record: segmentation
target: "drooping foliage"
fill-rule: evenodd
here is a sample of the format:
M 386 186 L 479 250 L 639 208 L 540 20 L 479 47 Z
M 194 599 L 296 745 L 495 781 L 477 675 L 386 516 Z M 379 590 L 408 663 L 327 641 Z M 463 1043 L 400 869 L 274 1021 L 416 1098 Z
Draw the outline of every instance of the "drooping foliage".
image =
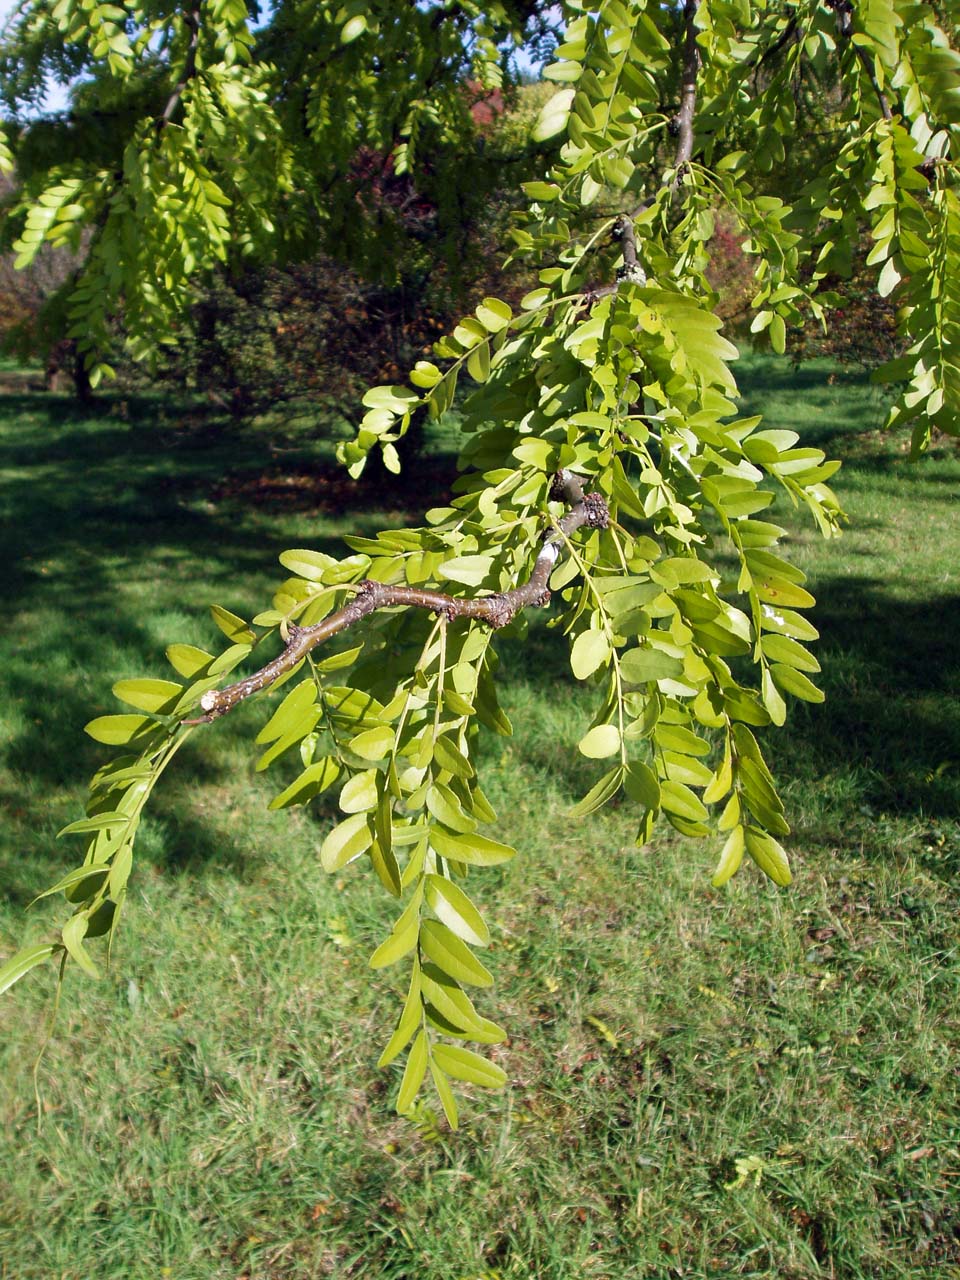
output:
M 151 363 L 160 344 L 174 341 L 194 294 L 195 279 L 218 264 L 313 255 L 326 244 L 370 280 L 399 280 L 413 242 L 408 207 L 393 202 L 391 187 L 417 167 L 416 197 L 432 203 L 450 234 L 484 167 L 474 148 L 476 97 L 503 83 L 507 52 L 529 30 L 547 25 L 528 0 L 459 5 L 279 3 L 266 26 L 254 30 L 245 0 L 181 6 L 153 2 L 124 6 L 41 0 L 25 7 L 0 48 L 0 95 L 15 114 L 8 136 L 17 153 L 19 195 L 8 221 L 20 264 L 28 263 L 44 239 L 75 250 L 92 230 L 81 279 L 58 301 L 85 357 L 93 386 L 112 371 L 103 356 L 111 347 L 111 323 L 120 311 L 132 355 Z M 41 102 L 51 77 L 73 84 L 68 110 L 24 124 L 23 113 Z M 469 184 L 462 164 L 474 154 Z
M 249 623 L 220 605 L 212 613 L 228 644 L 218 654 L 175 643 L 166 652 L 175 678 L 120 681 L 114 692 L 129 710 L 92 721 L 87 732 L 121 751 L 94 776 L 87 815 L 66 830 L 84 841 L 83 862 L 57 885 L 73 908 L 59 940 L 20 952 L 0 974 L 6 986 L 49 957 L 97 971 L 88 940 L 114 933 L 126 895 L 138 822 L 153 787 L 184 741 L 244 699 L 284 691 L 259 730 L 259 768 L 287 767 L 277 809 L 335 791 L 342 817 L 325 835 L 319 856 L 329 872 L 361 859 L 397 902 L 396 923 L 370 963 L 402 966 L 407 996 L 381 1062 L 407 1054 L 397 1106 L 408 1109 L 429 1072 L 451 1124 L 458 1114 L 450 1079 L 499 1085 L 503 1070 L 461 1042 L 495 1043 L 504 1035 L 467 993 L 493 981 L 477 954 L 490 940 L 467 869 L 501 863 L 513 852 L 481 828 L 496 821 L 477 774 L 478 733 L 511 731 L 496 694 L 502 634 L 522 639 L 528 607 L 552 605 L 552 624 L 569 639 L 571 676 L 595 689 L 597 708 L 576 749 L 597 763 L 596 783 L 571 814 L 578 822 L 616 797 L 636 807 L 638 844 L 648 842 L 660 817 L 694 839 L 723 833 L 714 884 L 724 884 L 747 854 L 776 884 L 788 884 L 787 821 L 757 733 L 785 721 L 790 698 L 820 701 L 804 577 L 778 550 L 784 530 L 763 517 L 777 489 L 806 510 L 825 537 L 837 533 L 840 511 L 828 483 L 838 466 L 788 432 L 738 415 L 733 346 L 721 333 L 706 272 L 717 210 L 737 224 L 756 266 L 752 329 L 780 351 L 799 310 L 823 316 L 820 281 L 841 272 L 865 224 L 880 293 L 897 298 L 908 354 L 889 373 L 908 382 L 894 410 L 921 448 L 931 427 L 958 430 L 957 136 L 960 108 L 955 12 L 949 7 L 881 0 L 786 3 L 690 0 L 681 8 L 636 0 L 570 1 L 564 40 L 545 75 L 560 86 L 541 111 L 534 136 L 559 145 L 514 226 L 515 258 L 540 279 L 518 308 L 488 297 L 397 384 L 370 389 L 356 437 L 341 452 L 354 476 L 374 449 L 396 471 L 396 445 L 417 413 L 444 414 L 461 375 L 468 381 L 459 478 L 449 504 L 427 512 L 423 526 L 352 538 L 342 560 L 305 548 L 280 555 L 287 574 L 269 606 Z M 122 150 L 31 169 L 21 192 L 21 253 L 95 229 L 86 267 L 71 300 L 79 340 L 95 353 L 105 316 L 121 305 L 138 351 L 173 332 L 199 268 L 237 250 L 257 255 L 323 225 L 370 224 L 325 183 L 366 145 L 391 148 L 398 166 L 428 163 L 424 127 L 437 146 L 461 110 L 455 70 L 469 51 L 476 77 L 492 76 L 518 5 L 284 4 L 256 42 L 238 6 L 220 1 L 191 13 L 60 3 L 28 9 L 22 39 L 48 49 L 18 92 L 28 97 L 42 69 L 61 60 L 96 73 L 82 100 L 116 105 L 129 122 Z M 819 149 L 817 167 L 772 195 L 805 126 L 798 83 L 821 85 L 836 147 Z M 224 678 L 256 651 L 257 669 L 224 688 Z

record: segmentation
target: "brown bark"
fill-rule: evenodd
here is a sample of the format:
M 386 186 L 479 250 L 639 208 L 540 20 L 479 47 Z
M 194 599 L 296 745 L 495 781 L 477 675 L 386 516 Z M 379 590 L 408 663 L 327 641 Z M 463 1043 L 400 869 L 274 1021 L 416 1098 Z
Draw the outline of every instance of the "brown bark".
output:
M 276 658 L 249 676 L 221 690 L 205 693 L 200 701 L 204 716 L 183 722 L 189 724 L 207 723 L 225 714 L 242 701 L 265 688 L 296 666 L 312 649 L 379 609 L 402 607 L 423 608 L 451 619 L 477 618 L 496 630 L 505 626 L 527 606 L 544 607 L 549 601 L 548 581 L 566 539 L 580 527 L 606 528 L 609 517 L 606 502 L 600 493 L 584 494 L 581 482 L 572 472 L 563 470 L 555 478 L 552 496 L 565 500 L 571 507 L 544 539 L 528 581 L 508 591 L 471 599 L 455 597 L 442 592 L 365 580 L 359 583 L 354 598 L 340 610 L 310 627 L 288 626 L 286 647 Z

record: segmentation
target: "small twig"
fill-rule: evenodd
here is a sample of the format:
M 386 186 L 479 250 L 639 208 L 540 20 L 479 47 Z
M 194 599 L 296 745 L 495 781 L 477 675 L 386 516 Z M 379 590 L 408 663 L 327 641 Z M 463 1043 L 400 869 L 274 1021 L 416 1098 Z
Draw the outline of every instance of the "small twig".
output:
M 784 28 L 777 39 L 761 53 L 753 68 L 755 72 L 759 71 L 766 63 L 777 56 L 798 33 L 799 24 L 795 15 L 789 18 Z
M 199 7 L 184 13 L 183 18 L 184 27 L 191 32 L 182 76 L 174 88 L 157 123 L 158 130 L 164 128 L 174 116 L 186 87 L 195 76 L 199 41 L 201 15 Z
M 854 45 L 855 52 L 869 79 L 879 104 L 881 112 L 885 120 L 891 120 L 893 115 L 888 98 L 880 87 L 868 52 L 859 45 Z M 854 5 L 851 0 L 827 0 L 828 7 L 833 9 L 836 15 L 838 34 L 849 43 L 853 34 L 853 25 Z
M 182 723 L 205 724 L 227 713 L 240 702 L 263 689 L 294 668 L 312 649 L 379 609 L 399 607 L 424 608 L 452 620 L 463 617 L 477 619 L 496 629 L 506 626 L 525 606 L 544 607 L 549 601 L 548 581 L 566 539 L 580 527 L 605 528 L 610 520 L 606 501 L 600 493 L 584 494 L 580 479 L 567 469 L 556 475 L 550 495 L 571 504 L 571 508 L 545 537 L 527 582 L 510 590 L 470 600 L 435 591 L 364 580 L 358 584 L 354 598 L 340 610 L 311 627 L 288 626 L 286 647 L 275 659 L 246 678 L 223 689 L 204 693 L 199 704 L 205 715 Z
M 867 73 L 868 77 L 877 97 L 881 112 L 885 120 L 892 120 L 893 113 L 886 95 L 880 87 L 869 55 L 863 47 L 856 45 L 855 50 L 857 55 Z

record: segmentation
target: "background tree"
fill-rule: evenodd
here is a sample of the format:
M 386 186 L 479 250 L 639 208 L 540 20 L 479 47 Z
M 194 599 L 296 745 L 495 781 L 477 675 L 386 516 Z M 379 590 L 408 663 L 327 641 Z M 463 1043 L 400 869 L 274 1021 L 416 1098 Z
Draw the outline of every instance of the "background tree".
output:
M 289 576 L 251 624 L 219 605 L 213 617 L 230 644 L 220 655 L 174 643 L 167 655 L 178 679 L 121 680 L 114 692 L 132 710 L 92 721 L 88 733 L 123 750 L 94 776 L 87 815 L 65 830 L 84 839 L 84 862 L 57 884 L 74 908 L 57 941 L 20 952 L 0 973 L 6 986 L 49 957 L 97 972 L 86 942 L 116 930 L 131 870 L 136 827 L 153 786 L 187 738 L 247 698 L 290 685 L 259 733 L 260 766 L 299 761 L 273 806 L 299 805 L 336 786 L 343 818 L 326 836 L 320 855 L 329 872 L 364 858 L 399 905 L 395 926 L 370 963 L 408 965 L 407 999 L 382 1063 L 409 1049 L 398 1096 L 401 1111 L 411 1105 L 429 1069 L 450 1123 L 457 1123 L 450 1078 L 498 1085 L 501 1069 L 459 1042 L 493 1043 L 503 1036 L 466 993 L 493 980 L 476 954 L 489 932 L 462 883 L 469 867 L 501 863 L 514 852 L 478 829 L 495 818 L 478 782 L 475 744 L 481 728 L 510 732 L 495 693 L 500 635 L 524 635 L 524 609 L 558 599 L 553 623 L 569 637 L 572 675 L 596 688 L 598 708 L 578 750 L 598 763 L 598 780 L 573 813 L 580 818 L 620 795 L 638 807 L 638 843 L 647 842 L 660 815 L 692 838 L 725 833 L 715 884 L 735 873 L 745 851 L 777 884 L 788 884 L 785 812 L 753 730 L 785 721 L 788 697 L 818 701 L 803 575 L 775 551 L 783 529 L 761 517 L 777 484 L 831 536 L 841 515 L 827 482 L 838 467 L 788 433 L 736 415 L 735 348 L 721 336 L 706 272 L 718 203 L 737 221 L 756 264 L 753 329 L 780 351 L 802 308 L 823 316 L 819 287 L 868 225 L 880 293 L 897 299 L 909 352 L 890 372 L 909 379 L 892 419 L 912 422 L 918 449 L 933 426 L 957 430 L 956 132 L 960 111 L 955 16 L 923 4 L 689 2 L 682 8 L 609 0 L 565 5 L 569 26 L 546 77 L 564 86 L 544 105 L 533 136 L 564 141 L 548 172 L 523 187 L 529 203 L 515 220 L 515 258 L 540 275 L 518 310 L 490 296 L 443 338 L 402 384 L 375 387 L 364 395 L 365 417 L 341 456 L 355 476 L 377 449 L 390 469 L 415 412 L 444 413 L 464 372 L 476 385 L 465 406 L 461 474 L 449 504 L 427 512 L 425 526 L 348 539 L 351 554 L 339 560 L 306 548 L 281 555 Z M 43 240 L 73 245 L 92 227 L 91 248 L 70 305 L 78 339 L 92 361 L 121 303 L 133 351 L 148 358 L 158 339 L 171 338 L 202 266 L 357 227 L 357 254 L 392 255 L 392 228 L 378 241 L 341 176 L 363 145 L 392 151 L 395 173 L 411 169 L 461 121 L 466 105 L 452 67 L 492 81 L 501 37 L 521 15 L 510 6 L 282 5 L 257 46 L 243 10 L 225 3 L 175 16 L 149 6 L 78 8 L 28 8 L 20 36 L 40 71 L 70 50 L 91 78 L 79 96 L 117 107 L 122 147 L 106 157 L 84 136 L 73 159 L 24 175 L 19 248 L 25 262 Z M 831 84 L 831 147 L 789 201 L 771 191 L 805 122 L 799 83 Z M 257 648 L 259 668 L 225 688 L 222 680 Z
M 0 51 L 0 92 L 14 116 L 19 196 L 10 225 L 44 192 L 17 246 L 23 263 L 37 234 L 78 250 L 84 227 L 93 230 L 81 279 L 66 315 L 95 386 L 109 368 L 102 358 L 111 347 L 111 324 L 120 314 L 133 356 L 153 362 L 160 343 L 171 342 L 189 307 L 197 276 L 221 263 L 236 267 L 251 259 L 312 256 L 325 245 L 373 282 L 398 282 L 416 229 L 390 186 L 406 177 L 422 151 L 431 158 L 417 167 L 417 197 L 433 204 L 451 238 L 470 189 L 457 171 L 465 150 L 473 156 L 472 184 L 482 193 L 484 164 L 474 153 L 471 82 L 485 90 L 502 84 L 507 55 L 499 46 L 547 29 L 530 2 L 446 7 L 280 4 L 256 35 L 250 28 L 247 6 L 243 2 L 182 10 L 156 4 L 130 8 L 39 5 L 25 7 Z M 22 126 L 22 112 L 37 105 L 50 78 L 72 85 L 70 109 Z
M 157 371 L 165 381 L 201 391 L 239 416 L 304 400 L 351 407 L 371 382 L 391 381 L 420 356 L 429 354 L 434 338 L 454 324 L 465 306 L 494 290 L 515 302 L 536 282 L 521 272 L 504 273 L 501 268 L 512 212 L 523 199 L 518 183 L 539 173 L 548 144 L 531 141 L 530 131 L 549 85 L 526 85 L 488 91 L 475 80 L 461 86 L 470 105 L 471 129 L 426 162 L 417 173 L 396 174 L 391 154 L 361 150 L 354 159 L 350 179 L 363 210 L 390 218 L 403 242 L 389 274 L 344 246 L 333 245 L 304 261 L 247 262 L 220 269 L 192 307 L 191 319 Z

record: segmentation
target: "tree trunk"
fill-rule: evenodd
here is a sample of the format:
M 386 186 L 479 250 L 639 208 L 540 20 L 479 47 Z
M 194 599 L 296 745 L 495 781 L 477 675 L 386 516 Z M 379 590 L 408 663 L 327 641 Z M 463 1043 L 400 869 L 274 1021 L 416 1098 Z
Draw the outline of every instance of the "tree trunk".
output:
M 81 404 L 90 404 L 94 398 L 88 372 L 83 358 L 77 350 L 77 345 L 75 339 L 63 339 L 53 344 L 48 353 L 45 371 L 45 382 L 47 391 L 73 394 Z

